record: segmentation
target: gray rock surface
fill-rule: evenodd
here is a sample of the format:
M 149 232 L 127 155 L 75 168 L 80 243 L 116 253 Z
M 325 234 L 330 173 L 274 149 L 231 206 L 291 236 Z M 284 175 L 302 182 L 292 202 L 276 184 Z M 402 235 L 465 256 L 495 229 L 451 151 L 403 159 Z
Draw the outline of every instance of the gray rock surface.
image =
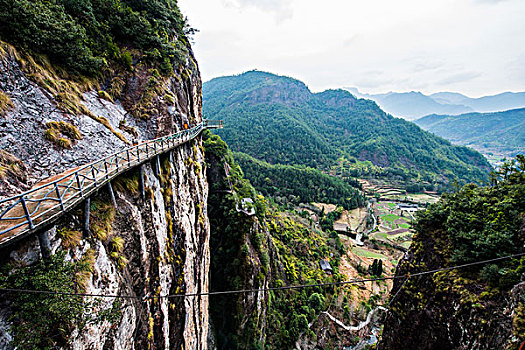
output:
M 135 295 L 138 299 L 122 300 L 120 320 L 113 324 L 108 321 L 74 330 L 68 348 L 81 349 L 206 349 L 208 335 L 208 297 L 146 299 L 142 297 L 184 293 L 207 292 L 209 283 L 209 225 L 206 211 L 208 187 L 200 138 L 174 149 L 172 163 L 168 162 L 168 154 L 161 156 L 163 163 L 162 176 L 156 176 L 150 163 L 145 163 L 146 189 L 152 196 L 142 200 L 139 194 L 115 188 L 117 205 L 111 236 L 103 241 L 94 238 L 82 239 L 74 248 L 66 249 L 56 234 L 56 228 L 66 227 L 80 230 L 82 219 L 81 210 L 73 211 L 58 222 L 49 232 L 53 252 L 66 251 L 66 258 L 77 262 L 90 250 L 94 250 L 95 262 L 86 293 Z M 82 165 L 118 151 L 127 146 L 105 126 L 86 115 L 72 116 L 57 109 L 56 102 L 47 92 L 26 77 L 13 56 L 7 54 L 0 58 L 0 88 L 13 100 L 14 108 L 0 119 L 0 148 L 19 158 L 27 168 L 27 182 L 17 187 L 12 185 L 0 187 L 0 196 L 6 197 L 22 191 L 45 178 Z M 165 81 L 166 87 L 175 97 L 173 105 L 169 105 L 160 97 L 155 100 L 159 115 L 147 121 L 134 119 L 118 100 L 114 103 L 99 98 L 96 90 L 84 93 L 84 105 L 95 115 L 106 118 L 113 129 L 121 133 L 131 142 L 134 136 L 119 129 L 120 121 L 125 120 L 127 126 L 135 127 L 138 135 L 137 140 L 151 139 L 180 130 L 184 122 L 195 123 L 202 121 L 201 83 L 197 67 L 188 59 L 188 68 L 193 74 L 187 79 L 170 78 Z M 0 251 L 0 265 L 11 261 L 31 265 L 41 257 L 37 237 L 30 237 Z M 58 148 L 43 137 L 48 121 L 66 121 L 76 126 L 82 134 L 82 139 L 74 142 L 71 149 Z M 0 301 L 0 349 L 11 349 L 8 316 L 10 311 L 8 302 Z M 122 269 L 111 255 L 110 241 L 115 236 L 123 238 L 125 242 L 123 254 L 129 262 Z M 113 305 L 114 298 L 103 298 L 97 311 L 109 310 Z M 91 200 L 108 201 L 106 191 L 100 190 Z M 121 176 L 130 178 L 134 175 L 132 171 Z M 186 165 L 191 156 L 194 165 Z

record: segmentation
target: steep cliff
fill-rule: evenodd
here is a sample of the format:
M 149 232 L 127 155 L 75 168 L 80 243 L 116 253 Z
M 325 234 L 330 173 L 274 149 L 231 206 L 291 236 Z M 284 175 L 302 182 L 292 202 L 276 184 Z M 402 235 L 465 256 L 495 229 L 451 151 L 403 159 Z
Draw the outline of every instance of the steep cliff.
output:
M 95 317 L 96 322 L 76 322 L 66 317 L 67 324 L 50 324 L 39 337 L 20 334 L 18 325 L 44 324 L 47 316 L 51 321 L 61 310 L 48 309 L 41 319 L 23 319 L 29 301 L 14 293 L 3 293 L 0 305 L 0 349 L 10 349 L 17 344 L 19 349 L 57 347 L 80 349 L 206 349 L 208 333 L 208 301 L 206 297 L 170 298 L 142 298 L 174 294 L 207 292 L 209 283 L 209 227 L 206 211 L 208 191 L 203 150 L 199 138 L 161 156 L 161 171 L 157 174 L 149 163 L 144 164 L 146 198 L 140 198 L 137 170 L 132 170 L 113 180 L 117 207 L 113 206 L 107 193 L 103 189 L 91 197 L 91 237 L 85 238 L 81 235 L 82 209 L 75 209 L 49 229 L 52 249 L 60 266 L 80 262 L 84 267 L 73 275 L 73 291 L 94 294 L 120 294 L 138 297 L 119 299 L 110 298 L 94 299 L 87 297 L 81 302 L 91 305 L 85 312 Z M 2 42 L 0 52 L 0 90 L 3 101 L 0 122 L 0 196 L 5 197 L 26 190 L 46 178 L 113 153 L 132 143 L 169 134 L 202 120 L 201 81 L 190 47 L 171 74 L 159 74 L 154 65 L 132 60 L 132 70 L 114 69 L 104 78 L 85 78 L 70 75 L 46 56 L 29 53 Z M 40 249 L 35 236 L 1 250 L 2 288 L 22 281 L 9 279 L 19 271 L 39 271 Z M 31 303 L 62 305 L 67 301 L 35 296 Z M 25 287 L 36 288 L 42 280 L 29 281 Z M 51 272 L 45 269 L 45 279 L 52 280 Z M 135 58 L 140 57 L 138 51 L 133 51 Z
M 387 316 L 382 337 L 377 349 L 517 349 L 525 339 L 524 315 L 525 299 L 525 258 L 517 257 L 482 265 L 474 265 L 463 269 L 442 271 L 431 275 L 412 277 L 403 285 L 404 278 L 396 280 L 393 291 L 397 296 Z M 521 157 L 518 163 L 504 165 L 500 179 L 493 177 L 493 187 L 466 186 L 456 193 L 447 195 L 419 216 L 416 226 L 418 232 L 413 238 L 412 245 L 406 257 L 400 262 L 396 275 L 403 276 L 419 272 L 523 253 L 525 245 L 525 158 Z
M 210 291 L 218 292 L 235 290 L 239 292 L 210 296 L 210 315 L 215 345 L 219 349 L 286 349 L 291 348 L 312 349 L 325 348 L 329 349 L 355 345 L 359 341 L 358 335 L 363 335 L 369 330 L 369 326 L 357 327 L 358 323 L 367 318 L 368 311 L 384 298 L 383 289 L 388 289 L 386 284 L 381 285 L 369 283 L 358 286 L 315 286 L 306 288 L 286 289 L 297 285 L 338 282 L 358 277 L 359 273 L 342 257 L 348 252 L 337 234 L 324 232 L 312 221 L 301 217 L 293 210 L 285 210 L 256 193 L 247 180 L 243 178 L 243 173 L 226 144 L 218 136 L 205 133 L 204 142 L 210 191 L 208 210 L 210 222 L 210 248 L 212 260 L 210 270 Z M 320 264 L 321 259 L 329 263 L 333 269 L 331 273 L 323 271 Z M 365 291 L 369 289 L 379 295 L 373 296 Z M 346 328 L 345 323 L 355 327 Z

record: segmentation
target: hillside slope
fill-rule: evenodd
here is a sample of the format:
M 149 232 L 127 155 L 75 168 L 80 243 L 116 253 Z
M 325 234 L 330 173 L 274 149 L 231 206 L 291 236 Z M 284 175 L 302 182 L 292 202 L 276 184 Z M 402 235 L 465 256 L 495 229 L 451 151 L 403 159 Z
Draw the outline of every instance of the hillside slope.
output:
M 222 119 L 230 126 L 219 133 L 234 151 L 240 151 L 272 164 L 297 164 L 328 170 L 342 157 L 346 160 L 348 168 L 359 167 L 359 161 L 369 161 L 383 169 L 383 175 L 408 181 L 422 181 L 446 187 L 456 176 L 463 182 L 486 180 L 489 164 L 480 154 L 468 148 L 453 146 L 449 142 L 422 130 L 413 124 L 386 114 L 372 101 L 356 98 L 347 91 L 331 90 L 313 94 L 302 81 L 257 71 L 252 71 L 236 76 L 217 78 L 203 84 L 203 103 L 205 116 Z
M 424 129 L 458 144 L 469 146 L 481 151 L 485 150 L 495 152 L 499 152 L 512 157 L 525 151 L 525 109 L 517 109 L 507 111 L 492 113 L 470 113 L 457 116 L 443 115 L 430 115 L 416 120 L 415 123 Z
M 419 214 L 416 225 L 417 233 L 413 238 L 411 248 L 396 270 L 397 278 L 392 293 L 397 296 L 386 319 L 382 337 L 378 349 L 513 349 L 517 349 L 525 338 L 525 260 L 523 256 L 455 270 L 448 270 L 433 274 L 413 277 L 407 280 L 398 277 L 415 274 L 419 272 L 486 260 L 524 252 L 525 236 L 525 157 L 521 156 L 515 164 L 507 163 L 497 177 L 493 177 L 491 187 L 464 186 L 460 191 L 442 197 L 440 201 Z

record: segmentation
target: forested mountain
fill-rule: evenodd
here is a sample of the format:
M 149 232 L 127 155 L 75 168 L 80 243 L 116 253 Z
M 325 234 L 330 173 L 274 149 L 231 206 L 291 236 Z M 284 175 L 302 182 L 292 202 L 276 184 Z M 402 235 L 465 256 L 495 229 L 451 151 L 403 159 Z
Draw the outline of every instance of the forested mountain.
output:
M 496 112 L 525 107 L 525 92 L 506 92 L 495 95 L 476 98 L 472 98 L 459 93 L 445 92 L 441 92 L 428 95 L 416 91 L 406 92 L 391 92 L 380 94 L 367 94 L 361 93 L 355 88 L 346 88 L 356 96 L 362 98 L 370 99 L 376 102 L 385 111 L 395 116 L 410 120 L 414 120 L 430 114 L 439 114 L 456 115 L 473 112 Z
M 408 182 L 422 181 L 445 187 L 457 176 L 462 182 L 485 180 L 490 167 L 487 161 L 477 152 L 464 147 L 453 146 L 449 142 L 422 130 L 413 124 L 386 114 L 373 101 L 356 98 L 345 90 L 329 90 L 319 93 L 312 93 L 304 83 L 294 79 L 257 71 L 251 71 L 240 75 L 213 79 L 203 85 L 204 115 L 210 118 L 221 119 L 229 126 L 219 133 L 234 151 L 240 151 L 271 164 L 303 165 L 323 170 L 328 170 L 343 159 L 347 170 L 358 169 L 361 161 L 370 161 L 383 170 L 382 175 Z
M 525 151 L 525 109 L 517 109 L 508 111 L 493 113 L 470 113 L 457 116 L 443 115 L 430 115 L 414 121 L 422 128 L 440 136 L 462 145 L 467 145 L 479 150 L 488 150 L 497 151 L 512 156 Z
M 525 257 L 517 256 L 511 259 L 497 260 L 460 269 L 452 269 L 408 279 L 397 279 L 392 292 L 397 298 L 392 304 L 386 318 L 381 341 L 377 348 L 382 350 L 409 349 L 518 349 L 525 337 L 525 285 L 522 280 L 525 269 Z M 414 275 L 423 270 L 429 270 L 499 258 L 515 254 L 523 254 L 524 243 L 525 185 L 525 158 L 522 154 L 515 161 L 504 163 L 499 172 L 492 175 L 491 186 L 480 187 L 470 184 L 455 193 L 444 195 L 439 202 L 431 205 L 428 209 L 417 214 L 416 230 L 410 250 L 398 266 L 396 273 L 397 277 Z M 432 338 L 432 347 L 427 343 Z
M 235 154 L 235 158 L 243 170 L 247 178 L 249 178 L 253 185 L 261 191 L 263 195 L 275 198 L 283 197 L 288 201 L 297 204 L 303 202 L 323 202 L 339 205 L 346 209 L 352 209 L 364 205 L 365 199 L 355 187 L 359 187 L 359 183 L 355 180 L 351 182 L 346 182 L 339 178 L 328 175 L 316 169 L 279 164 L 273 165 L 256 159 L 246 154 L 240 152 Z

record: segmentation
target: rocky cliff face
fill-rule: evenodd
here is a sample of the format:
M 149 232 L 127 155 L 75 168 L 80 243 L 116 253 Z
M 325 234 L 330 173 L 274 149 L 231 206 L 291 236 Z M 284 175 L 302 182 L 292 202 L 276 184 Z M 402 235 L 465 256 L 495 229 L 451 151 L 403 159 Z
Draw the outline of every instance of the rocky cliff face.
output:
M 81 238 L 76 236 L 81 229 L 82 213 L 80 209 L 74 210 L 49 230 L 53 253 L 64 252 L 66 260 L 78 261 L 90 256 L 90 273 L 85 282 L 85 293 L 134 295 L 138 299 L 121 299 L 119 320 L 90 325 L 72 332 L 68 349 L 206 349 L 208 333 L 208 297 L 144 298 L 172 294 L 207 292 L 209 282 L 209 225 L 206 210 L 208 192 L 203 151 L 198 138 L 161 157 L 161 171 L 157 175 L 149 163 L 144 164 L 146 198 L 142 198 L 137 190 L 137 170 L 132 170 L 114 180 L 117 207 L 113 207 L 107 193 L 103 189 L 91 198 L 91 238 Z M 0 91 L 11 101 L 0 117 L 0 146 L 2 150 L 0 184 L 0 195 L 4 197 L 19 193 L 46 178 L 113 153 L 132 143 L 169 134 L 181 129 L 186 122 L 191 125 L 202 120 L 201 84 L 198 69 L 190 53 L 186 64 L 170 78 L 162 78 L 146 68 L 137 68 L 133 74 L 122 74 L 110 81 L 118 80 L 120 89 L 112 92 L 113 97 L 92 87 L 79 92 L 74 82 L 59 79 L 52 70 L 21 54 L 7 44 L 2 44 L 0 67 Z M 15 266 L 29 265 L 41 258 L 37 237 L 31 237 L 0 252 L 0 264 Z M 9 328 L 10 302 L 7 296 L 0 304 L 0 349 L 9 349 L 13 335 Z M 101 299 L 97 312 L 111 309 L 115 304 L 115 299 Z M 146 107 L 147 113 L 138 117 L 137 107 L 145 95 L 149 96 Z M 76 96 L 78 114 L 63 104 L 76 99 L 63 96 L 67 92 Z M 42 85 L 42 76 L 56 78 L 53 86 L 63 86 L 62 90 Z
M 378 349 L 501 349 L 515 349 L 519 340 L 513 329 L 513 321 L 523 317 L 523 312 L 518 309 L 525 292 L 525 283 L 520 283 L 509 291 L 504 293 L 486 291 L 484 286 L 477 281 L 466 278 L 456 273 L 434 277 L 424 277 L 412 278 L 401 290 L 385 320 L 383 333 Z M 424 263 L 431 269 L 440 265 L 434 265 L 435 261 L 426 260 L 426 263 L 415 258 L 415 254 L 410 253 L 398 271 L 399 275 L 412 272 L 412 266 Z M 396 293 L 404 280 L 396 280 L 392 294 Z
M 256 215 L 247 215 L 237 203 L 242 196 L 254 196 L 253 188 L 238 189 L 243 186 L 238 184 L 235 179 L 238 169 L 226 148 L 215 153 L 210 143 L 206 143 L 206 157 L 208 165 L 207 174 L 210 182 L 209 213 L 211 228 L 211 238 L 210 247 L 212 251 L 211 276 L 211 291 L 217 291 L 247 289 L 268 289 L 271 280 L 276 277 L 269 260 L 273 255 L 273 243 L 267 229 Z M 267 315 L 269 304 L 269 291 L 259 291 L 257 292 L 213 296 L 210 302 L 210 314 L 214 332 L 214 347 L 220 349 L 248 349 L 260 344 L 261 346 L 265 344 L 267 328 Z M 224 170 L 233 167 L 230 181 Z
M 399 277 L 423 271 L 439 269 L 469 263 L 473 265 L 410 278 L 404 284 L 404 278 L 397 279 L 391 294 L 396 295 L 387 315 L 382 337 L 377 349 L 518 349 L 525 339 L 524 314 L 525 304 L 524 257 L 508 258 L 511 254 L 519 254 L 523 251 L 525 235 L 525 186 L 525 173 L 514 168 L 503 173 L 503 179 L 490 187 L 465 186 L 458 192 L 443 196 L 439 202 L 432 205 L 424 212 L 418 214 L 417 231 L 407 255 L 400 263 L 396 272 Z M 481 264 L 476 263 L 498 257 L 508 257 L 502 260 Z

